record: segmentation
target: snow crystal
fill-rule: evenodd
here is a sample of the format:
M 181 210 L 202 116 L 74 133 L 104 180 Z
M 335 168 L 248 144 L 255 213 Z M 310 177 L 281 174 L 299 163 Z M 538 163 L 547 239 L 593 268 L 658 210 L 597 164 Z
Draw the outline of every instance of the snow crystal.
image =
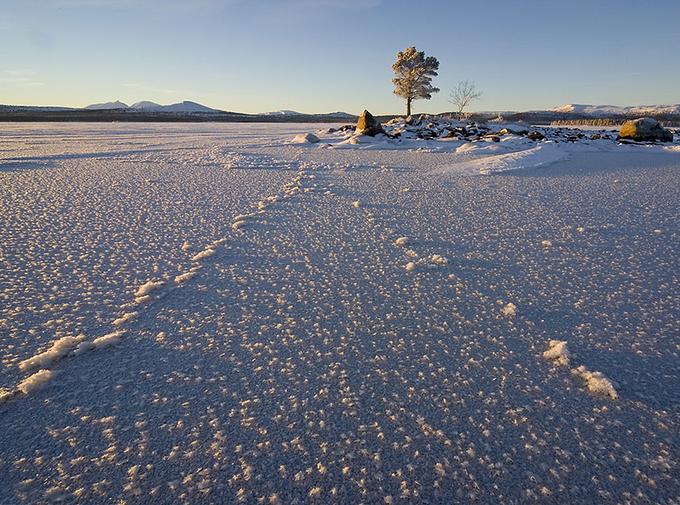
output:
M 570 361 L 570 352 L 566 341 L 554 340 L 550 340 L 548 348 L 543 354 L 544 358 L 555 361 L 559 365 L 564 366 L 568 366 Z
M 84 340 L 84 336 L 71 336 L 63 337 L 55 341 L 50 349 L 34 356 L 19 363 L 19 368 L 23 371 L 38 367 L 46 367 L 50 365 L 55 361 L 61 358 L 67 354 L 82 341 Z
M 582 365 L 572 370 L 572 373 L 585 381 L 589 391 L 594 393 L 608 396 L 614 399 L 618 399 L 618 394 L 611 380 L 610 380 L 599 371 L 590 371 L 586 366 Z
M 28 394 L 37 390 L 41 388 L 45 384 L 51 380 L 56 374 L 55 372 L 46 369 L 42 369 L 20 382 L 17 388 L 20 391 L 25 394 Z

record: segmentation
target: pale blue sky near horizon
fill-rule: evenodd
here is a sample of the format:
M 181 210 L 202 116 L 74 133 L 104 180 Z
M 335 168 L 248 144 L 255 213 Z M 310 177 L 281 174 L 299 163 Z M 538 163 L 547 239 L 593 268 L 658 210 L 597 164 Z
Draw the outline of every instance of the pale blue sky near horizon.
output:
M 472 110 L 526 110 L 552 108 L 567 103 L 627 105 L 680 103 L 680 2 L 674 0 L 636 1 L 632 0 L 500 1 L 303 0 L 0 0 L 0 104 L 84 106 L 96 102 L 119 100 L 129 103 L 146 99 L 165 104 L 190 99 L 218 109 L 255 113 L 283 109 L 314 113 L 341 111 L 357 113 L 366 108 L 380 114 L 403 112 L 403 101 L 392 94 L 391 67 L 397 51 L 412 45 L 440 59 L 440 72 L 434 83 L 442 90 L 431 99 L 414 102 L 415 112 L 439 112 L 451 110 L 447 93 L 459 80 L 470 79 L 484 92 Z

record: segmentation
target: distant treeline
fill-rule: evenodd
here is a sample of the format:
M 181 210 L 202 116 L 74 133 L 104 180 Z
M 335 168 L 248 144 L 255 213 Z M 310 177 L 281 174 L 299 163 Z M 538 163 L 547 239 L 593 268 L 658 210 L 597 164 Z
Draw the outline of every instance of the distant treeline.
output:
M 604 126 L 602 127 L 611 126 L 617 126 L 623 123 L 621 120 L 614 119 L 600 118 L 593 118 L 589 119 L 583 119 L 561 120 L 555 120 L 550 123 L 551 126 Z
M 539 125 L 570 126 L 602 126 L 604 127 L 622 125 L 627 120 L 635 119 L 642 116 L 637 115 L 633 116 L 614 115 L 607 117 L 595 118 L 591 116 L 566 113 L 555 113 L 544 111 L 536 112 L 517 113 L 504 116 L 504 120 L 511 122 L 524 122 Z M 680 115 L 674 114 L 661 114 L 655 115 L 649 114 L 648 117 L 652 117 L 658 120 L 662 125 L 666 126 L 675 127 L 680 126 Z
M 550 126 L 601 126 L 605 127 L 612 126 L 621 126 L 625 121 L 634 118 L 617 118 L 619 119 L 605 118 L 592 118 L 588 119 L 581 119 L 559 120 L 551 121 Z M 665 120 L 657 118 L 662 125 L 666 127 L 680 127 L 680 120 Z M 652 115 L 649 117 L 656 117 Z

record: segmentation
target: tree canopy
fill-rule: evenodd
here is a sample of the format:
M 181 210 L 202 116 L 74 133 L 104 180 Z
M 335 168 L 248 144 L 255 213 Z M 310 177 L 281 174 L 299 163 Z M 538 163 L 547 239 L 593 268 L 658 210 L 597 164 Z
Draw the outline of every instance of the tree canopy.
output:
M 392 67 L 395 75 L 392 81 L 395 86 L 394 93 L 406 100 L 407 108 L 407 115 L 411 115 L 411 104 L 413 100 L 420 99 L 430 99 L 432 95 L 440 90 L 432 85 L 432 77 L 438 76 L 439 62 L 435 57 L 429 56 L 426 57 L 424 51 L 418 51 L 413 46 L 398 52 L 396 60 Z

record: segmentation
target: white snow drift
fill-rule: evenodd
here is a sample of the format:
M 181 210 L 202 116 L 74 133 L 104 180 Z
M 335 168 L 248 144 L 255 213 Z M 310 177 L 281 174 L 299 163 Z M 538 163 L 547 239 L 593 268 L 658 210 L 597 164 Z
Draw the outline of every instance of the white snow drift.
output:
M 49 349 L 19 363 L 19 368 L 24 371 L 39 367 L 48 367 L 57 360 L 65 356 L 76 347 L 79 343 L 83 341 L 85 337 L 82 335 L 77 336 L 69 336 L 63 337 L 55 341 Z

